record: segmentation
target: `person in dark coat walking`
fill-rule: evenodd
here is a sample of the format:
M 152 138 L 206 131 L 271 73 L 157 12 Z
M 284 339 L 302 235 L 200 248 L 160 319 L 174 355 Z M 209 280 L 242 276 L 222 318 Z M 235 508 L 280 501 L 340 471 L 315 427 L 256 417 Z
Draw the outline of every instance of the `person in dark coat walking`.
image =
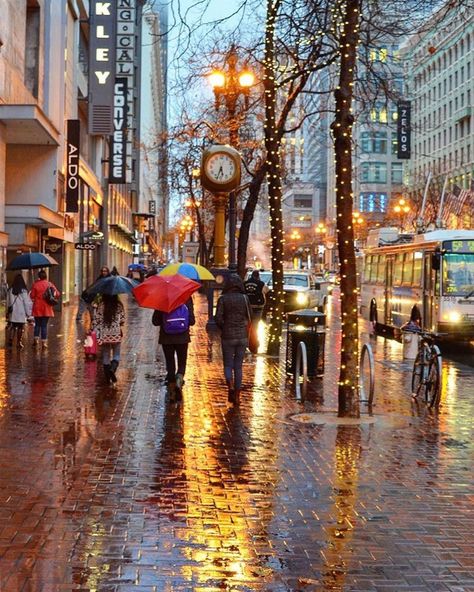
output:
M 167 374 L 166 379 L 171 400 L 182 401 L 182 389 L 186 369 L 188 350 L 188 346 L 191 340 L 189 327 L 195 324 L 194 308 L 192 298 L 189 298 L 186 304 L 189 314 L 189 326 L 184 332 L 170 334 L 165 332 L 164 323 L 165 313 L 156 309 L 152 318 L 153 325 L 160 327 L 159 340 L 164 354 Z M 177 366 L 176 364 L 175 355 L 177 359 Z
M 265 295 L 268 291 L 268 287 L 266 285 L 260 278 L 259 271 L 255 269 L 248 280 L 244 284 L 246 293 L 249 300 L 252 317 L 252 339 L 249 340 L 249 348 L 252 353 L 257 353 L 259 345 L 257 334 L 258 334 L 258 325 L 262 317 L 266 299 Z
M 228 277 L 222 295 L 218 300 L 215 319 L 217 324 L 221 331 L 221 339 L 225 380 L 228 388 L 228 401 L 234 404 L 238 403 L 242 384 L 243 373 L 242 369 L 245 352 L 248 345 L 248 326 L 251 319 L 249 300 L 245 293 L 245 288 L 240 276 L 232 274 Z

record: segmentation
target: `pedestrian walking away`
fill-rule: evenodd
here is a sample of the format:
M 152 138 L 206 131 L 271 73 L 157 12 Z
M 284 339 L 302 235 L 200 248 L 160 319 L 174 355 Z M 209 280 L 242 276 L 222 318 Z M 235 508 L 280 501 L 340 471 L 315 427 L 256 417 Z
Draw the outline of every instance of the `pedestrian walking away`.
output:
M 228 401 L 233 404 L 238 404 L 242 386 L 243 372 L 242 368 L 245 352 L 248 345 L 248 328 L 251 317 L 250 306 L 243 282 L 239 276 L 233 274 L 228 277 L 222 295 L 217 302 L 216 317 L 216 323 L 221 331 L 221 338 L 224 372 L 228 393 Z
M 77 310 L 76 321 L 79 322 L 82 320 L 83 315 L 85 311 L 89 312 L 91 323 L 93 316 L 93 303 L 97 295 L 88 293 L 86 288 L 81 294 L 79 301 L 78 312 Z M 111 273 L 110 269 L 106 266 L 102 266 L 99 275 L 96 279 L 96 281 L 102 278 L 109 277 Z
M 184 382 L 187 361 L 188 347 L 191 340 L 190 329 L 195 323 L 193 300 L 190 297 L 185 303 L 169 313 L 156 310 L 153 315 L 152 320 L 153 325 L 160 327 L 159 339 L 159 343 L 162 347 L 165 359 L 166 369 L 166 378 L 170 400 L 178 402 L 182 400 L 182 389 Z
M 11 287 L 7 293 L 7 310 L 8 332 L 8 344 L 12 346 L 16 335 L 16 345 L 19 350 L 24 347 L 22 338 L 25 324 L 32 315 L 32 302 L 28 294 L 27 286 L 21 274 L 20 273 L 15 276 Z
M 105 379 L 109 383 L 117 383 L 116 373 L 120 360 L 121 343 L 123 338 L 123 333 L 122 328 L 125 322 L 125 315 L 123 306 L 117 295 L 112 295 L 102 294 L 102 298 L 95 310 L 91 328 L 96 332 L 97 344 L 101 346 L 102 354 L 102 360 Z
M 32 311 L 35 320 L 34 333 L 34 346 L 39 347 L 40 337 L 43 349 L 47 348 L 47 343 L 48 323 L 50 318 L 55 316 L 53 308 L 55 301 L 57 303 L 61 295 L 59 291 L 53 283 L 48 281 L 46 271 L 40 270 L 38 274 L 38 280 L 34 282 L 30 293 L 30 297 L 33 302 Z
M 249 348 L 252 353 L 257 353 L 259 345 L 257 336 L 258 332 L 258 325 L 262 317 L 266 299 L 266 293 L 268 292 L 268 288 L 264 282 L 260 278 L 259 270 L 254 270 L 248 280 L 244 284 L 245 288 L 245 292 L 249 300 L 252 318 L 251 329 L 249 343 Z

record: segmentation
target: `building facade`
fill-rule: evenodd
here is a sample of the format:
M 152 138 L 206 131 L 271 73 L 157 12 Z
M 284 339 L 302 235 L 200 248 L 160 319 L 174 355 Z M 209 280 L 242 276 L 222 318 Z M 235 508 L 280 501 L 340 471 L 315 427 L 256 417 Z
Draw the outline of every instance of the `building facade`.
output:
M 474 96 L 474 16 L 467 6 L 448 11 L 444 17 L 443 10 L 434 14 L 423 31 L 414 36 L 403 46 L 403 58 L 406 75 L 407 97 L 411 102 L 412 120 L 412 145 L 411 158 L 406 164 L 406 169 L 409 193 L 412 200 L 419 201 L 429 172 L 432 176 L 430 188 L 438 202 L 445 179 L 448 192 L 456 185 L 461 188 L 470 189 L 474 174 L 473 102 Z M 466 226 L 471 224 L 470 212 L 466 211 L 454 223 Z
M 49 269 L 50 277 L 62 291 L 65 304 L 96 278 L 101 265 L 115 266 L 123 274 L 134 258 L 134 249 L 139 239 L 133 215 L 139 211 L 140 181 L 140 90 L 142 1 L 134 0 L 119 0 L 114 4 L 81 0 L 0 0 L 0 123 L 0 278 L 3 285 L 13 278 L 5 273 L 7 262 L 20 252 L 44 251 L 52 255 L 60 264 Z M 112 80 L 112 94 L 101 101 L 96 85 Z M 156 93 L 165 93 L 161 84 Z

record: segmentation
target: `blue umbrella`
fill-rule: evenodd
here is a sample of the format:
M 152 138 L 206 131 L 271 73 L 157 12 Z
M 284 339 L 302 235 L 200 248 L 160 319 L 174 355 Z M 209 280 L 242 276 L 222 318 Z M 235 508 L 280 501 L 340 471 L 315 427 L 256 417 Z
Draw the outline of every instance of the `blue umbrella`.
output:
M 104 278 L 99 279 L 86 290 L 87 293 L 91 295 L 102 294 L 109 295 L 128 294 L 132 293 L 133 288 L 140 284 L 139 282 L 133 279 L 118 275 L 116 276 L 111 275 Z
M 54 265 L 58 265 L 58 262 L 49 255 L 39 252 L 31 252 L 22 254 L 14 258 L 8 265 L 6 269 L 10 271 L 14 270 L 31 269 L 49 267 Z
M 144 270 L 146 269 L 145 265 L 137 263 L 133 264 L 131 264 L 128 266 L 128 270 L 131 271 L 137 271 Z

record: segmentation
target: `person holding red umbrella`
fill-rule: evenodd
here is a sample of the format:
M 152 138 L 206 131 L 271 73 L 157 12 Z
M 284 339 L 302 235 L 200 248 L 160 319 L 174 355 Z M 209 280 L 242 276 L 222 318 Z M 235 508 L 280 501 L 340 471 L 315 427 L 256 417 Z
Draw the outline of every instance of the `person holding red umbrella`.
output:
M 195 324 L 194 308 L 191 295 L 201 287 L 199 283 L 179 274 L 175 274 L 167 276 L 153 275 L 132 290 L 139 306 L 155 309 L 152 319 L 153 324 L 160 327 L 159 342 L 162 346 L 166 365 L 168 390 L 171 400 L 178 401 L 182 400 L 182 390 L 187 360 L 188 346 L 191 339 L 189 328 Z
M 178 402 L 182 400 L 182 389 L 186 368 L 188 351 L 188 347 L 191 340 L 189 327 L 195 324 L 194 308 L 191 296 L 185 303 L 168 313 L 157 310 L 154 313 L 152 319 L 153 324 L 160 327 L 159 339 L 159 343 L 162 347 L 165 359 L 166 369 L 166 379 L 171 400 Z M 179 327 L 172 327 L 172 323 L 179 324 Z

